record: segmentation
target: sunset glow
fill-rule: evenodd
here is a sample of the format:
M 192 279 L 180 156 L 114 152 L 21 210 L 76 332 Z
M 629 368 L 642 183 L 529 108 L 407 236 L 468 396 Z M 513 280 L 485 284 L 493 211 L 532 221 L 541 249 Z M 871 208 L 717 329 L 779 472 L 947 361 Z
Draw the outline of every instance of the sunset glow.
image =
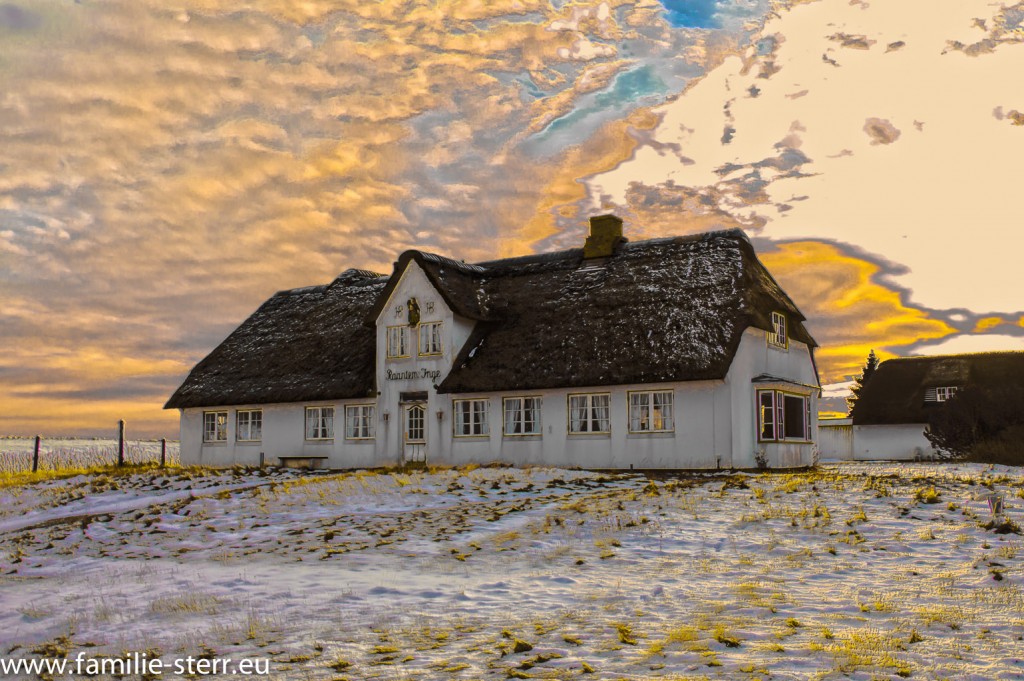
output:
M 746 229 L 762 260 L 807 317 L 823 385 L 838 386 L 857 374 L 871 348 L 881 356 L 1024 348 L 1024 298 L 1020 293 L 1019 164 L 1024 152 L 1024 4 L 966 0 L 638 2 L 451 1 L 261 0 L 240 5 L 226 0 L 0 0 L 0 434 L 111 434 L 122 417 L 136 436 L 177 437 L 178 413 L 161 407 L 195 363 L 277 290 L 328 282 L 349 266 L 388 274 L 401 251 L 414 248 L 472 261 L 581 246 L 590 215 L 615 211 L 632 240 L 736 227 Z

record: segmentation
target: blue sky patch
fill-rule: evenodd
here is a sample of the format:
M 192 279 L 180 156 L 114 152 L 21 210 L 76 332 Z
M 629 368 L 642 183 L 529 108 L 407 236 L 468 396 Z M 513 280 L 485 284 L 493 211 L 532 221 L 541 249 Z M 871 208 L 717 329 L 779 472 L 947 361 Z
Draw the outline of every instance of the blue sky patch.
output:
M 683 28 L 718 28 L 721 24 L 716 15 L 719 9 L 717 0 L 660 0 L 666 11 L 666 18 L 672 26 Z

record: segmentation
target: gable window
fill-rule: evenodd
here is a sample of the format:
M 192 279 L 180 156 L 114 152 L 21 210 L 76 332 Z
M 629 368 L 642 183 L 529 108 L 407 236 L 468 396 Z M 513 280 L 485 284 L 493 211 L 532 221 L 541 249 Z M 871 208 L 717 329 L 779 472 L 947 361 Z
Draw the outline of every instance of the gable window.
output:
M 767 334 L 767 341 L 770 345 L 784 349 L 788 347 L 787 321 L 784 314 L 777 312 L 772 312 L 771 317 L 773 331 Z
M 401 358 L 408 357 L 410 349 L 409 344 L 409 327 L 405 326 L 392 326 L 387 328 L 387 358 Z
M 601 394 L 578 394 L 569 396 L 569 433 L 610 433 L 610 395 L 606 393 Z
M 419 331 L 419 356 L 439 355 L 442 353 L 441 334 L 442 322 L 428 322 L 420 324 Z
M 806 396 L 774 390 L 757 390 L 758 441 L 792 441 L 807 442 L 811 439 L 810 399 Z
M 204 419 L 203 442 L 227 442 L 227 427 L 228 411 L 219 411 L 217 412 L 204 412 Z
M 306 416 L 305 439 L 310 440 L 322 440 L 333 439 L 334 435 L 334 407 L 306 407 Z
M 925 394 L 925 402 L 942 402 L 947 401 L 955 395 L 958 389 L 958 386 L 943 386 L 939 387 L 926 389 Z
M 540 417 L 541 397 L 516 397 L 504 399 L 504 435 L 541 435 L 541 421 Z
M 365 440 L 374 439 L 375 435 L 375 405 L 352 405 L 346 407 L 346 439 L 353 440 Z
M 257 442 L 261 441 L 262 429 L 262 410 L 239 410 L 236 414 L 236 441 Z
M 629 392 L 629 431 L 633 433 L 664 432 L 670 432 L 674 430 L 673 400 L 674 394 L 670 391 L 661 391 Z
M 453 404 L 455 416 L 454 429 L 454 435 L 460 437 L 489 435 L 489 422 L 488 418 L 489 400 L 485 399 L 473 399 L 471 400 L 455 400 Z

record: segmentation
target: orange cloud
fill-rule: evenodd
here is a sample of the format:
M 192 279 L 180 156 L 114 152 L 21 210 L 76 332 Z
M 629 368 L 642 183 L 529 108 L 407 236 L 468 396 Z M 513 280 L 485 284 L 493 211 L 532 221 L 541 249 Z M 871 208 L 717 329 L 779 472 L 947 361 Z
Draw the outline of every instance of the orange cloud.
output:
M 926 311 L 907 306 L 898 292 L 878 283 L 875 279 L 881 268 L 876 264 L 845 253 L 833 244 L 811 241 L 782 243 L 772 250 L 758 255 L 808 319 L 809 330 L 821 346 L 816 353 L 823 383 L 839 382 L 859 373 L 870 350 L 874 349 L 883 359 L 898 353 L 900 348 L 927 339 L 942 338 L 957 331 L 945 321 L 932 317 Z

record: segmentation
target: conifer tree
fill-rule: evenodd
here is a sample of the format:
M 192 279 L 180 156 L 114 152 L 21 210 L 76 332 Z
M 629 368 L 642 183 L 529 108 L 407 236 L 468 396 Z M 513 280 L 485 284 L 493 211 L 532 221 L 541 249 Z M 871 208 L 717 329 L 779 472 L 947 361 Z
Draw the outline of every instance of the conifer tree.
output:
M 863 389 L 877 368 L 879 361 L 873 349 L 872 349 L 867 357 L 865 365 L 860 375 L 855 379 L 855 383 L 851 390 L 851 395 L 846 398 L 849 412 L 851 415 L 855 405 L 861 394 Z

